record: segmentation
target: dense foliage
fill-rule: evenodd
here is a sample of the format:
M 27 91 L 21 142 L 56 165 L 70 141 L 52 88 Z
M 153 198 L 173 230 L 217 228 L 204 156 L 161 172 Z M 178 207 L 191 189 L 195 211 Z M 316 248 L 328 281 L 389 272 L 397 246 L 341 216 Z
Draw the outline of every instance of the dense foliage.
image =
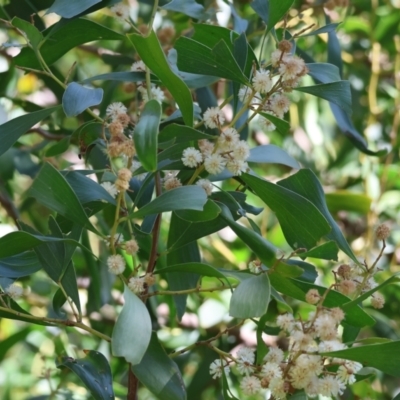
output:
M 396 399 L 400 398 L 399 264 L 400 180 L 398 128 L 400 121 L 400 3 L 396 1 L 331 0 L 173 1 L 55 0 L 12 0 L 1 5 L 0 102 L 0 390 L 1 399 L 191 399 Z

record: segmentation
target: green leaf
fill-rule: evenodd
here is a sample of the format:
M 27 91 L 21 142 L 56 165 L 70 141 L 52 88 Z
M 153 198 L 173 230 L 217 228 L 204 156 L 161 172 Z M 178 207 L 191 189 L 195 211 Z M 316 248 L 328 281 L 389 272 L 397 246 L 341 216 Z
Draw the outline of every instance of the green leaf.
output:
M 205 133 L 192 128 L 186 126 L 173 123 L 166 126 L 160 133 L 158 138 L 159 142 L 166 142 L 174 140 L 174 143 L 186 142 L 195 141 L 203 139 L 211 139 L 211 140 L 215 139 L 215 136 L 211 135 Z
M 267 353 L 268 353 L 269 349 L 265 342 L 264 341 L 263 335 L 265 326 L 267 321 L 269 320 L 270 316 L 266 313 L 257 321 L 252 321 L 256 323 L 257 327 L 256 333 L 257 343 L 256 354 L 257 356 L 256 363 L 260 365 L 263 363 L 263 360 Z
M 344 190 L 337 191 L 325 194 L 326 203 L 328 208 L 331 213 L 336 213 L 340 211 L 345 211 L 356 212 L 365 215 L 369 213 L 371 207 L 372 199 L 368 196 L 364 194 L 360 193 L 356 193 Z
M 274 145 L 260 145 L 250 150 L 250 155 L 246 161 L 250 162 L 263 163 L 273 163 L 282 164 L 290 167 L 296 169 L 300 169 L 300 164 L 285 151 L 279 147 Z
M 208 221 L 213 220 L 219 215 L 221 211 L 219 207 L 211 200 L 209 200 L 205 203 L 203 211 L 187 210 L 178 210 L 174 212 L 178 217 L 187 221 L 196 222 Z
M 269 5 L 269 1 L 261 0 L 254 0 L 249 4 L 258 15 L 265 23 L 266 24 L 268 24 Z
M 242 174 L 241 179 L 275 212 L 287 241 L 295 249 L 301 247 L 307 248 L 314 247 L 319 239 L 330 231 L 330 226 L 319 210 L 308 200 L 295 192 L 248 174 Z
M 0 150 L 0 155 L 4 154 L 16 141 L 34 125 L 48 117 L 51 114 L 60 108 L 60 106 L 53 107 L 30 113 L 13 119 L 1 125 L 0 126 L 0 139 L 1 143 Z
M 181 36 L 174 45 L 178 53 L 178 66 L 179 70 L 197 74 L 216 76 L 232 80 L 240 83 L 247 84 L 248 80 L 240 68 L 225 41 L 221 39 L 213 48 L 208 47 L 201 43 L 189 38 Z
M 274 29 L 275 24 L 279 22 L 289 10 L 294 2 L 294 0 L 270 0 L 269 3 L 268 11 L 267 32 L 269 32 L 273 27 Z
M 203 188 L 196 186 L 183 186 L 165 192 L 151 202 L 145 205 L 137 211 L 129 216 L 133 218 L 141 218 L 147 215 L 158 214 L 164 212 L 179 210 L 195 210 L 202 211 L 204 206 L 207 201 L 207 196 Z
M 146 351 L 150 341 L 152 327 L 149 313 L 144 303 L 125 285 L 124 296 L 125 303 L 114 327 L 111 340 L 112 354 L 117 357 L 123 357 L 129 363 L 133 365 L 140 363 Z
M 307 257 L 315 258 L 319 259 L 332 260 L 338 261 L 338 256 L 337 258 L 338 251 L 338 247 L 335 241 L 330 241 L 328 242 L 323 244 L 319 246 L 313 248 L 308 251 L 304 252 L 298 252 L 297 255 L 302 258 L 304 259 Z
M 52 300 L 52 306 L 53 310 L 57 317 L 63 319 L 67 319 L 67 317 L 66 313 L 62 308 L 66 302 L 68 300 L 67 299 L 60 287 L 55 293 Z
M 200 4 L 193 0 L 173 0 L 161 7 L 162 9 L 170 11 L 175 11 L 196 19 L 200 19 L 204 20 L 209 18 L 209 15 L 205 11 L 204 7 Z
M 270 121 L 274 124 L 277 131 L 284 135 L 285 135 L 289 132 L 290 128 L 290 124 L 286 121 L 273 115 L 268 113 L 260 112 L 259 114 Z
M 25 34 L 28 41 L 33 48 L 37 48 L 42 41 L 43 40 L 43 36 L 39 30 L 32 24 L 25 20 L 21 19 L 17 17 L 14 17 L 11 22 L 11 24 L 20 30 Z
M 193 125 L 193 103 L 191 93 L 186 85 L 171 69 L 154 31 L 151 31 L 149 35 L 144 37 L 138 34 L 128 34 L 128 37 L 136 49 L 140 57 L 143 61 L 150 69 L 162 82 L 167 88 L 178 105 L 182 113 L 186 125 L 191 126 Z
M 261 236 L 255 232 L 239 224 L 233 219 L 232 215 L 227 206 L 222 203 L 217 203 L 221 208 L 221 216 L 225 221 L 228 225 L 236 234 L 257 256 L 261 260 L 264 265 L 269 266 L 276 260 L 276 251 L 273 245 Z
M 5 339 L 2 340 L 0 350 L 0 362 L 2 362 L 6 355 L 9 350 L 16 344 L 22 342 L 24 342 L 28 334 L 30 334 L 36 328 L 33 326 L 29 326 L 27 327 L 19 330 L 15 333 L 10 335 L 5 336 Z
M 158 101 L 153 99 L 147 102 L 142 112 L 138 123 L 135 128 L 134 135 L 134 140 L 135 146 L 139 160 L 146 171 L 154 172 L 157 168 L 158 133 L 158 131 L 161 115 L 161 106 Z
M 81 0 L 78 2 L 62 0 L 55 0 L 52 6 L 47 10 L 46 14 L 55 13 L 59 15 L 64 18 L 70 18 L 74 17 L 84 11 L 85 11 L 92 6 L 102 1 L 100 0 Z
M 167 400 L 186 400 L 186 392 L 184 383 L 179 369 L 175 362 L 168 356 L 159 341 L 156 333 L 152 331 L 150 342 L 146 351 L 140 363 L 132 366 L 132 371 L 142 384 L 146 386 L 150 391 L 160 399 Z
M 40 48 L 40 52 L 47 65 L 51 65 L 70 50 L 82 44 L 98 40 L 122 40 L 124 36 L 92 21 L 87 19 L 80 18 L 67 20 L 63 19 L 46 29 L 43 33 L 46 41 Z M 41 70 L 41 66 L 32 49 L 28 48 L 24 48 L 14 59 L 14 63 L 19 66 L 27 67 Z
M 245 319 L 255 317 L 260 317 L 266 313 L 267 311 L 270 300 L 270 284 L 268 276 L 265 272 L 261 274 L 244 280 L 243 280 L 234 291 L 231 299 L 229 313 L 232 317 Z
M 144 72 L 123 71 L 121 72 L 115 72 L 97 75 L 83 80 L 82 83 L 87 83 L 98 80 L 112 81 L 133 82 L 144 81 L 146 80 L 146 76 Z M 152 81 L 157 79 L 152 75 Z
M 297 37 L 303 37 L 312 36 L 324 33 L 334 32 L 339 24 L 341 23 L 331 23 L 308 33 L 305 33 Z
M 352 113 L 352 103 L 351 98 L 350 83 L 347 81 L 340 81 L 336 82 L 324 83 L 311 86 L 303 87 L 298 87 L 293 90 L 295 90 L 313 95 L 324 99 L 338 106 L 349 115 L 353 114 Z
M 51 164 L 46 163 L 40 171 L 29 190 L 29 195 L 35 198 L 40 203 L 70 220 L 81 226 L 84 226 L 97 234 L 97 231 L 89 220 L 78 198 L 64 177 Z
M 393 341 L 389 343 L 376 344 L 354 347 L 338 351 L 330 352 L 321 354 L 325 356 L 341 358 L 359 362 L 366 367 L 371 367 L 379 369 L 389 375 L 396 377 L 400 377 L 400 371 L 399 367 L 400 363 L 400 341 Z
M 351 258 L 354 262 L 359 263 L 357 259 L 343 235 L 340 229 L 329 212 L 325 200 L 323 189 L 319 181 L 313 172 L 307 169 L 302 169 L 295 174 L 288 178 L 278 182 L 278 185 L 293 191 L 306 198 L 313 203 L 326 219 L 329 223 L 331 230 L 326 236 L 328 239 L 336 241 L 339 248 Z
M 10 278 L 18 278 L 30 275 L 36 272 L 42 268 L 34 252 L 29 251 L 9 257 L 0 259 L 0 276 Z
M 103 89 L 99 88 L 96 89 L 83 86 L 75 82 L 71 82 L 67 87 L 65 91 L 62 99 L 62 103 L 65 114 L 70 117 L 75 116 L 81 113 L 86 109 L 92 106 L 100 104 L 102 100 L 103 96 Z
M 325 63 L 307 63 L 306 65 L 308 69 L 308 74 L 318 82 L 325 84 L 328 83 L 336 82 L 341 80 L 339 68 L 333 64 Z
M 53 157 L 61 154 L 67 151 L 69 147 L 70 143 L 70 137 L 68 136 L 62 139 L 58 142 L 56 143 L 46 150 L 45 155 L 47 157 Z
M 104 355 L 96 351 L 90 350 L 83 350 L 86 354 L 86 358 L 76 359 L 69 357 L 63 357 L 56 362 L 57 368 L 67 368 L 74 372 L 79 377 L 90 392 L 94 399 L 99 400 L 110 400 L 115 398 L 112 382 L 112 374 L 110 366 Z

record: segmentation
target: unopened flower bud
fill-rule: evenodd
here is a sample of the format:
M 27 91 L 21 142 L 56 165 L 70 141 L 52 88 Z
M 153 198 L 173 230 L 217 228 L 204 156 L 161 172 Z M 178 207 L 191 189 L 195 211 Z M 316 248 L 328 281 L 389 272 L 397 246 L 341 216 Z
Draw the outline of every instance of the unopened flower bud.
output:
M 388 226 L 384 224 L 382 224 L 378 226 L 375 233 L 378 240 L 382 240 L 382 241 L 388 238 L 390 234 L 390 230 Z
M 318 290 L 314 289 L 310 289 L 307 293 L 305 299 L 306 297 L 306 302 L 310 304 L 317 304 L 320 299 L 320 296 Z
M 279 50 L 281 50 L 283 52 L 290 52 L 292 48 L 292 45 L 290 41 L 286 40 L 282 40 L 278 45 Z
M 340 265 L 337 271 L 338 276 L 343 279 L 349 279 L 351 276 L 351 268 L 350 266 L 346 264 L 341 264 L 343 265 Z
M 371 305 L 376 309 L 378 309 L 383 308 L 385 301 L 384 297 L 380 294 L 380 293 L 376 292 L 372 295 L 371 301 Z
M 356 288 L 356 284 L 354 281 L 348 280 L 344 280 L 340 282 L 338 286 L 338 291 L 345 295 L 349 295 L 355 292 Z
M 129 169 L 125 168 L 121 168 L 118 172 L 118 178 L 125 181 L 129 181 L 130 180 L 132 176 L 132 172 Z

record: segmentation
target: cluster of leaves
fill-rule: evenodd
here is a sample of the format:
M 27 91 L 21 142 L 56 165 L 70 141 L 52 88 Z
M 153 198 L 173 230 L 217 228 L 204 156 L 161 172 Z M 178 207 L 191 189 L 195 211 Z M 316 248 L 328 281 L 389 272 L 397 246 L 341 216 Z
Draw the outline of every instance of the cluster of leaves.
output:
M 129 369 L 129 381 L 138 380 L 160 399 L 181 399 L 198 397 L 200 376 L 216 355 L 229 353 L 233 347 L 225 337 L 248 319 L 255 323 L 258 364 L 268 351 L 262 333 L 277 335 L 276 318 L 281 313 L 297 311 L 298 305 L 293 299 L 304 302 L 309 291 L 315 288 L 324 298 L 323 307 L 340 307 L 345 313 L 342 338 L 350 347 L 327 355 L 361 363 L 398 377 L 399 340 L 372 338 L 357 342 L 361 329 L 375 325 L 375 318 L 361 306 L 362 301 L 384 287 L 397 282 L 396 276 L 388 276 L 377 286 L 353 299 L 316 283 L 318 266 L 324 265 L 322 260 L 337 261 L 339 249 L 353 264 L 362 266 L 331 211 L 369 209 L 369 198 L 344 192 L 326 196 L 317 176 L 280 146 L 259 143 L 249 124 L 256 109 L 247 110 L 238 95 L 241 85 L 250 87 L 256 70 L 266 65 L 276 42 L 289 41 L 293 51 L 305 60 L 310 84 L 294 88 L 294 96 L 309 94 L 328 101 L 338 128 L 350 140 L 346 147 L 374 157 L 386 153 L 370 147 L 353 122 L 350 82 L 341 78 L 343 69 L 335 23 L 331 23 L 321 1 L 316 2 L 314 19 L 323 25 L 316 29 L 295 18 L 292 27 L 288 21 L 293 0 L 254 1 L 239 12 L 231 5 L 233 30 L 206 22 L 216 13 L 193 1 L 174 1 L 159 6 L 175 26 L 177 39 L 173 45 L 146 25 L 126 35 L 119 33 L 126 27 L 110 16 L 103 25 L 95 20 L 104 18 L 102 13 L 91 13 L 117 3 L 111 0 L 72 2 L 57 0 L 52 4 L 34 4 L 36 13 L 45 8 L 63 18 L 46 28 L 42 19 L 15 8 L 13 2 L 1 8 L 1 15 L 10 33 L 10 47 L 22 36 L 27 44 L 10 62 L 10 69 L 2 73 L 1 96 L 27 112 L 0 125 L 0 154 L 2 186 L 1 203 L 19 230 L 0 237 L 0 285 L 3 289 L 0 317 L 39 325 L 81 328 L 92 336 L 86 356 L 69 357 L 66 344 L 59 344 L 57 366 L 75 372 L 96 399 L 113 398 L 125 392 L 123 387 L 113 384 L 109 362 L 98 350 L 97 340 L 111 342 L 113 361 L 113 375 L 123 376 L 123 369 Z M 202 140 L 215 140 L 216 131 L 196 122 L 207 109 L 218 106 L 214 88 L 224 92 L 223 101 L 231 106 L 240 138 L 255 144 L 247 160 L 251 168 L 237 177 L 226 171 L 213 177 L 200 168 L 188 168 L 182 161 L 182 151 Z M 105 154 L 109 140 L 106 107 L 116 100 L 127 104 L 132 115 L 133 139 L 140 168 L 135 170 L 127 191 L 115 198 L 99 183 L 116 180 L 113 172 L 122 165 Z M 189 346 L 161 340 L 160 331 L 177 325 L 186 330 L 183 318 L 186 311 L 198 312 L 199 305 L 216 291 L 231 293 L 228 309 L 232 320 L 216 334 L 211 331 Z M 257 259 L 263 267 L 255 274 L 231 264 L 219 269 L 218 259 L 199 253 L 205 239 L 229 226 L 240 242 L 246 262 Z M 22 82 L 41 79 L 43 86 L 51 91 L 58 105 L 42 108 L 23 96 L 12 96 L 12 85 L 18 69 L 26 72 Z M 258 216 L 264 208 L 273 211 L 283 239 L 273 242 L 258 225 Z M 144 103 L 131 84 L 164 87 L 171 102 L 161 105 L 154 99 Z M 101 74 L 91 76 L 83 64 L 64 67 L 71 49 L 95 53 L 90 56 Z M 116 282 L 107 271 L 105 259 L 117 249 L 129 266 Z M 129 278 L 141 272 L 156 275 L 156 284 L 135 295 L 128 287 Z M 263 112 L 277 130 L 269 137 L 281 145 L 291 129 L 288 120 Z M 12 180 L 15 171 L 33 178 L 26 196 L 18 203 Z M 33 292 L 17 302 L 6 292 L 15 281 L 30 283 Z M 327 35 L 328 63 L 304 51 L 309 42 L 321 47 L 321 36 Z M 118 245 L 115 235 L 136 238 L 140 251 L 130 258 Z M 161 192 L 161 175 L 174 169 L 184 186 Z M 192 360 L 197 347 L 199 368 L 186 390 L 181 372 Z M 201 187 L 190 184 L 199 176 L 220 183 L 209 198 Z M 157 4 L 140 3 L 143 23 L 152 24 Z M 46 316 L 34 314 L 34 292 L 45 294 Z M 233 399 L 237 384 L 222 376 L 223 397 Z M 289 176 L 273 182 L 262 178 L 267 170 L 281 174 L 297 169 Z M 85 160 L 85 168 L 76 171 L 71 168 L 71 153 Z M 126 70 L 139 58 L 146 66 L 146 72 Z M 160 323 L 159 312 L 161 306 L 168 305 L 167 323 Z M 119 315 L 107 315 L 104 305 L 113 304 Z M 24 339 L 29 329 L 10 337 L 15 342 Z M 44 291 L 40 286 L 49 277 L 55 284 Z M 186 347 L 167 356 L 165 349 L 179 347 Z M 357 380 L 373 379 L 369 369 Z M 39 134 L 31 140 L 25 140 L 26 133 Z M 99 40 L 97 48 L 82 45 Z M 87 296 L 87 304 L 81 304 L 83 291 Z M 261 207 L 247 203 L 247 196 Z M 300 157 L 304 165 L 316 166 Z M 290 397 L 306 396 L 299 391 Z M 123 291 L 122 311 L 118 305 Z M 128 396 L 136 395 L 130 385 Z M 266 49 L 258 44 L 267 40 Z M 89 278 L 85 288 L 82 277 Z M 99 256 L 95 244 L 102 248 Z M 256 57 L 255 46 L 261 53 Z

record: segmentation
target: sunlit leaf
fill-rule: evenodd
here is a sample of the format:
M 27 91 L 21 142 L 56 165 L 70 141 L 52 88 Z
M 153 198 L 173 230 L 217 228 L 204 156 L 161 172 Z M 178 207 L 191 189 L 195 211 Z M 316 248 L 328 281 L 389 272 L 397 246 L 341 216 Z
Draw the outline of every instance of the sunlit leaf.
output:
M 274 29 L 275 24 L 280 21 L 289 10 L 294 2 L 294 0 L 275 0 L 269 1 L 268 13 L 267 30 L 268 31 L 270 31 L 273 27 Z

